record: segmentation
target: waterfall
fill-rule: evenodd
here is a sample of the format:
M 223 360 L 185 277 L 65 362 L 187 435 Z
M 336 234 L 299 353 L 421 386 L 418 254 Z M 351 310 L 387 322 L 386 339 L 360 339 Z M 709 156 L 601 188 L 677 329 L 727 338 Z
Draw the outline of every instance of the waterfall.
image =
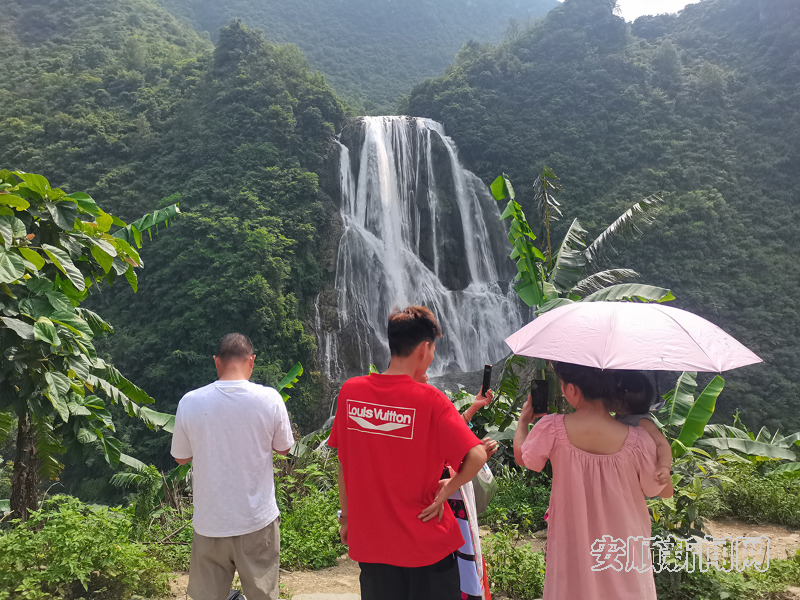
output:
M 436 358 L 428 373 L 436 375 L 454 371 L 474 371 L 505 356 L 509 352 L 502 340 L 523 324 L 520 304 L 509 283 L 514 271 L 496 203 L 480 179 L 460 165 L 454 143 L 445 134 L 442 125 L 429 119 L 402 117 L 366 117 L 360 120 L 340 146 L 341 214 L 343 229 L 336 260 L 335 291 L 338 318 L 333 331 L 324 332 L 317 306 L 317 330 L 322 366 L 331 379 L 366 373 L 369 363 L 384 369 L 390 360 L 386 335 L 387 316 L 392 308 L 421 303 L 431 309 L 438 319 L 444 335 L 437 343 Z

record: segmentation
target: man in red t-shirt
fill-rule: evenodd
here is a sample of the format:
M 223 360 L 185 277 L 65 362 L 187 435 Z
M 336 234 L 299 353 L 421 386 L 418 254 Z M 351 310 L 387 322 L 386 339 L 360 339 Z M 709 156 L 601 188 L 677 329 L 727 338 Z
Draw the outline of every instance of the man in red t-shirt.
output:
M 337 411 L 328 445 L 339 450 L 340 533 L 343 543 L 348 544 L 350 557 L 360 563 L 361 600 L 460 600 L 459 577 L 455 551 L 464 543 L 459 527 L 446 501 L 456 489 L 473 478 L 487 460 L 485 449 L 446 396 L 431 385 L 419 383 L 433 360 L 436 340 L 442 332 L 429 308 L 412 306 L 389 315 L 388 336 L 391 355 L 390 366 L 384 374 L 372 374 L 347 380 L 339 393 Z M 438 485 L 445 462 L 459 467 L 457 474 L 439 490 Z

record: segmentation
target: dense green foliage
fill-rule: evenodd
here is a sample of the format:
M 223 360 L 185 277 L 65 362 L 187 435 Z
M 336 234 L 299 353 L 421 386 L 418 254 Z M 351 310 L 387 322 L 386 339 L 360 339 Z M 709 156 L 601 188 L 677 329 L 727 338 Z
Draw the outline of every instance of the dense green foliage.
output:
M 551 482 L 549 477 L 526 469 L 521 474 L 518 470 L 505 467 L 499 470 L 495 468 L 495 478 L 498 484 L 498 489 L 487 509 L 480 517 L 480 523 L 491 527 L 495 530 L 512 527 L 521 533 L 532 533 L 544 529 L 546 525 L 544 517 L 549 504 Z
M 701 511 L 712 518 L 720 516 L 731 517 L 753 523 L 771 523 L 800 528 L 800 506 L 797 501 L 800 491 L 800 478 L 780 475 L 765 476 L 759 472 L 759 465 L 755 463 L 749 463 L 729 467 L 725 473 L 728 480 L 701 501 Z
M 258 34 L 236 23 L 222 30 L 216 49 L 157 5 L 146 0 L 99 0 L 88 6 L 44 0 L 33 3 L 12 2 L 0 27 L 3 59 L 0 70 L 0 160 L 11 167 L 31 171 L 46 167 L 51 179 L 67 190 L 82 189 L 107 201 L 108 209 L 125 218 L 180 200 L 183 215 L 168 235 L 155 238 L 142 255 L 152 268 L 139 282 L 139 295 L 114 292 L 90 297 L 89 305 L 117 327 L 100 350 L 169 411 L 186 391 L 215 378 L 211 357 L 222 334 L 239 329 L 252 338 L 258 356 L 254 380 L 272 385 L 299 360 L 311 366 L 317 348 L 309 326 L 315 297 L 325 273 L 323 263 L 332 243 L 330 222 L 337 210 L 323 186 L 335 187 L 336 150 L 331 137 L 344 118 L 343 108 L 321 76 L 314 74 L 296 47 L 270 45 Z M 325 394 L 319 377 L 312 375 L 299 384 L 288 406 L 300 428 L 309 428 L 320 419 Z M 126 430 L 119 437 L 136 445 L 136 455 L 166 468 L 168 436 L 156 437 Z
M 175 205 L 147 215 L 129 225 L 101 209 L 89 195 L 81 192 L 67 194 L 40 175 L 2 170 L 0 174 L 0 306 L 0 427 L 3 438 L 15 419 L 17 430 L 14 473 L 12 483 L 11 507 L 24 521 L 28 511 L 37 507 L 37 471 L 54 480 L 62 470 L 58 456 L 68 450 L 79 456 L 85 444 L 100 444 L 110 466 L 120 463 L 120 442 L 114 436 L 116 431 L 109 408 L 117 404 L 152 428 L 165 426 L 172 418 L 143 406 L 155 401 L 97 354 L 92 338 L 112 329 L 99 315 L 79 305 L 88 298 L 90 291 L 124 276 L 134 291 L 138 285 L 135 268 L 143 266 L 139 254 L 143 233 L 179 214 Z
M 423 79 L 441 73 L 467 40 L 497 41 L 507 29 L 518 30 L 521 22 L 540 17 L 556 4 L 555 0 L 314 0 L 294 0 L 290 2 L 243 0 L 220 2 L 213 0 L 158 0 L 163 6 L 188 19 L 200 30 L 208 31 L 215 40 L 219 28 L 236 18 L 262 30 L 270 41 L 297 44 L 315 67 L 323 72 L 342 97 L 371 114 L 392 113 L 399 97 Z
M 716 413 L 727 418 L 738 405 L 746 423 L 795 430 L 800 423 L 792 410 L 800 393 L 795 367 L 800 359 L 800 318 L 789 299 L 800 292 L 799 256 L 794 228 L 798 218 L 796 198 L 800 129 L 796 107 L 800 92 L 800 12 L 792 0 L 709 0 L 688 6 L 679 16 L 644 17 L 632 25 L 613 15 L 611 0 L 568 0 L 541 21 L 495 46 L 467 44 L 444 76 L 420 84 L 411 92 L 405 112 L 441 120 L 468 166 L 489 183 L 504 170 L 514 182 L 533 182 L 545 164 L 562 175 L 561 203 L 590 231 L 599 231 L 644 190 L 666 193 L 658 227 L 648 231 L 646 241 L 621 252 L 614 260 L 638 271 L 646 281 L 672 289 L 679 306 L 700 313 L 738 337 L 765 360 L 765 364 L 731 373 Z M 532 198 L 532 193 L 517 189 L 519 199 Z
M 57 496 L 49 501 L 25 523 L 0 534 L 0 595 L 1 599 L 69 600 L 87 597 L 112 600 L 128 598 L 133 594 L 154 597 L 165 594 L 168 588 L 164 565 L 150 556 L 146 546 L 128 541 L 131 522 L 130 511 L 89 507 L 68 496 Z
M 541 597 L 544 588 L 545 566 L 544 554 L 540 552 L 534 552 L 529 545 L 519 540 L 517 532 L 512 529 L 505 529 L 485 537 L 482 543 L 485 562 L 486 560 L 491 590 L 496 591 L 501 591 L 514 600 L 533 600 Z

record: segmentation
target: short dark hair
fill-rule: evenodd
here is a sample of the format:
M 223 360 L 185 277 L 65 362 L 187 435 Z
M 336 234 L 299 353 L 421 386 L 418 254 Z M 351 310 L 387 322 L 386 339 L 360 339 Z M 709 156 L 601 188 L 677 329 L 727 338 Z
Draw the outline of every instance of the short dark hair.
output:
M 421 306 L 410 306 L 402 310 L 394 309 L 388 317 L 388 326 L 387 333 L 391 356 L 408 357 L 419 344 L 426 341 L 433 342 L 442 335 L 437 319 L 427 307 Z
M 618 403 L 620 408 L 628 414 L 645 414 L 649 412 L 655 398 L 655 389 L 647 376 L 639 371 L 619 370 L 613 372 L 615 388 L 614 393 L 615 399 Z
M 614 401 L 614 382 L 611 372 L 599 368 L 554 361 L 552 365 L 554 370 L 563 383 L 576 385 L 581 391 L 586 399 L 591 401 L 602 400 L 607 407 Z
M 234 360 L 242 360 L 250 358 L 254 353 L 252 343 L 246 335 L 239 333 L 229 333 L 222 338 L 216 356 L 217 358 L 225 361 Z

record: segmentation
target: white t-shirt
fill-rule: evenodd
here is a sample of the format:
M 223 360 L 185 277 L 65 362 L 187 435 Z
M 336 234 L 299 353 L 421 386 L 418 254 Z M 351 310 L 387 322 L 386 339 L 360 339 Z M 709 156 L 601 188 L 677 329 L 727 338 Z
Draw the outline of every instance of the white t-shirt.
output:
M 215 382 L 187 393 L 180 401 L 177 409 L 172 442 L 171 454 L 178 459 L 192 458 L 193 472 L 193 525 L 196 532 L 207 537 L 224 537 L 242 535 L 262 529 L 278 517 L 279 513 L 275 498 L 272 455 L 273 450 L 284 451 L 290 448 L 294 440 L 284 400 L 276 390 L 244 380 Z

